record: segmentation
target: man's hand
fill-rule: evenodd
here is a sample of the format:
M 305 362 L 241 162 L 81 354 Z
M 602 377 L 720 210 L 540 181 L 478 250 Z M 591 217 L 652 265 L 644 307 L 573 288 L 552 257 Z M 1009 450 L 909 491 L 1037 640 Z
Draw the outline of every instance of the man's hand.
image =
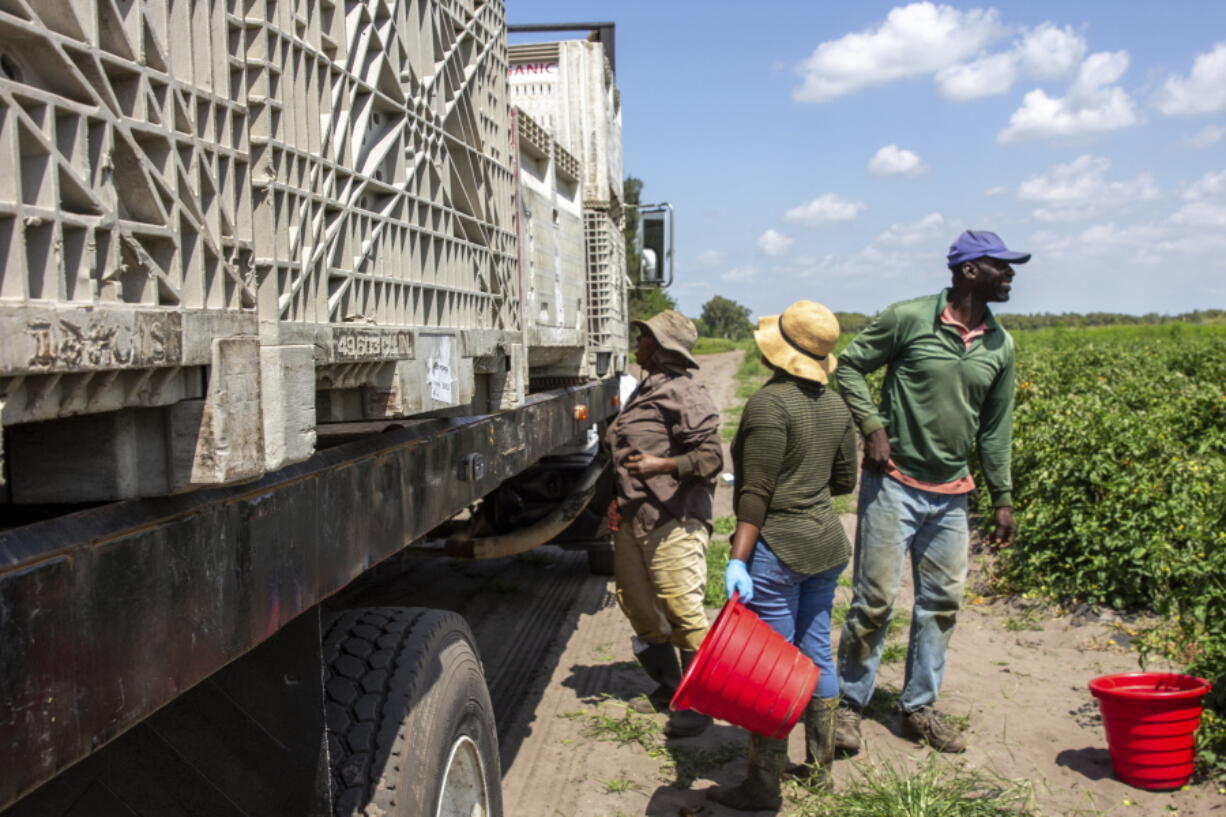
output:
M 612 499 L 606 511 L 606 515 L 609 531 L 618 531 L 622 520 L 622 516 L 616 499 Z
M 870 433 L 865 439 L 863 462 L 863 467 L 868 470 L 879 473 L 883 473 L 890 458 L 891 450 L 888 434 L 885 429 L 881 428 Z
M 989 544 L 996 548 L 1007 548 L 1012 544 L 1016 533 L 1016 525 L 1014 520 L 1012 508 L 1008 506 L 1003 506 L 995 509 L 994 516 L 995 528 L 993 534 L 989 540 Z
M 641 477 L 646 477 L 661 474 L 670 474 L 676 472 L 676 464 L 673 459 L 635 452 L 625 459 L 625 466 L 628 473 Z

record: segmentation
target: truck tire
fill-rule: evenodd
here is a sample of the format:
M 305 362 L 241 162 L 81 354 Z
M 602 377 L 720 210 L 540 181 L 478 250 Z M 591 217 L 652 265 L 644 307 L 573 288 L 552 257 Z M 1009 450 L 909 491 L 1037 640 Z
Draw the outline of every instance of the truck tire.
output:
M 330 624 L 324 638 L 327 729 L 333 792 L 333 812 L 336 817 L 501 817 L 500 768 L 493 710 L 472 635 L 465 621 L 455 613 L 417 608 L 380 607 L 344 611 Z

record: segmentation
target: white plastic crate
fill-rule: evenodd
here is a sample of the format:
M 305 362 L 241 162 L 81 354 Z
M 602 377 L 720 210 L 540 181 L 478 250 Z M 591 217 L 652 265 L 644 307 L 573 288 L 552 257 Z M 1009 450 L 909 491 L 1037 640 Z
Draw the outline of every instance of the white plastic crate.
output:
M 512 110 L 516 124 L 519 176 L 519 237 L 525 289 L 524 297 L 530 376 L 534 378 L 580 377 L 587 374 L 588 323 L 585 243 L 579 163 L 522 110 Z
M 105 474 L 90 499 L 172 492 L 240 480 L 310 455 L 317 421 L 395 416 L 462 405 L 473 398 L 477 373 L 500 383 L 492 399 L 504 408 L 522 399 L 525 360 L 516 257 L 502 3 L 476 0 L 75 0 L 71 3 L 11 0 L 0 3 L 0 337 L 0 420 L 5 428 L 12 499 L 35 502 L 30 486 L 60 502 L 73 500 L 76 440 L 86 440 Z M 161 454 L 135 440 L 130 416 L 68 418 L 142 409 L 139 431 L 177 441 Z M 62 431 L 59 459 L 26 455 Z M 326 393 L 316 415 L 316 390 Z
M 625 245 L 620 216 L 606 209 L 587 207 L 584 211 L 585 232 L 587 259 L 587 280 L 589 319 L 590 359 L 596 375 L 601 377 L 624 370 L 628 351 L 628 336 L 625 270 Z
M 623 181 L 620 95 L 601 43 L 575 40 L 553 43 L 516 45 L 509 48 L 511 102 L 533 117 L 579 160 L 582 165 L 585 205 L 616 209 L 621 206 Z

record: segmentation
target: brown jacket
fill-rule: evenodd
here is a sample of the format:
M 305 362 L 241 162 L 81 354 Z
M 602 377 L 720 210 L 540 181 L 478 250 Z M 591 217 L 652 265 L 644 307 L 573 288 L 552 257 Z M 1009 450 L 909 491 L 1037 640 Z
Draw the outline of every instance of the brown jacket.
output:
M 714 479 L 724 465 L 719 434 L 719 413 L 707 392 L 688 375 L 677 375 L 659 372 L 644 379 L 608 430 L 606 441 L 612 456 L 620 512 L 636 538 L 644 538 L 657 526 L 673 520 L 699 520 L 710 526 L 713 514 Z M 625 458 L 636 452 L 675 459 L 677 474 L 659 474 L 644 478 L 630 475 L 625 467 Z

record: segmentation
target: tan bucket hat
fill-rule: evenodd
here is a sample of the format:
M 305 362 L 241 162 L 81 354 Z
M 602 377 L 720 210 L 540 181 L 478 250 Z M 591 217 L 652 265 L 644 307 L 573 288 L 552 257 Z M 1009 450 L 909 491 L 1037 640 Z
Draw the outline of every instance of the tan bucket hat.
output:
M 650 333 L 661 348 L 674 352 L 684 358 L 688 368 L 700 368 L 692 353 L 698 334 L 694 323 L 680 313 L 673 310 L 663 310 L 645 321 L 635 320 L 631 324 L 645 329 Z
M 753 336 L 764 357 L 772 364 L 798 377 L 827 384 L 829 376 L 837 367 L 837 358 L 832 354 L 840 335 L 839 323 L 834 314 L 824 305 L 808 300 L 794 302 L 782 315 L 762 317 Z

